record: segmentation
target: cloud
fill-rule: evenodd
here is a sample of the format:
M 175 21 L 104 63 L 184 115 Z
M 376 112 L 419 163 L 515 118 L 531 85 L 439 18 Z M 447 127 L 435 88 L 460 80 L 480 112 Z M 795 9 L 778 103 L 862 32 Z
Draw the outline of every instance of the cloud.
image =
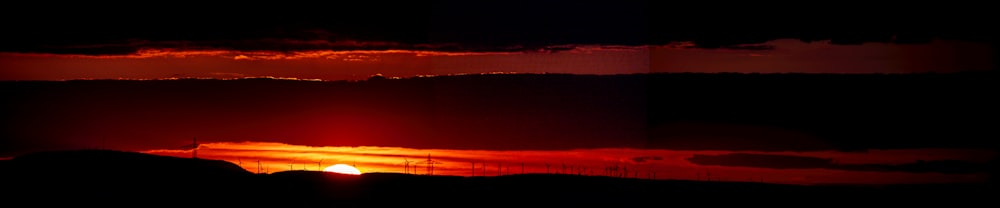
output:
M 68 19 L 37 19 L 21 22 L 5 22 L 5 38 L 0 39 L 0 52 L 14 52 L 68 54 L 130 54 L 145 48 L 202 49 L 253 51 L 343 50 L 424 50 L 459 52 L 565 51 L 560 45 L 666 45 L 678 42 L 692 42 L 699 48 L 766 50 L 768 46 L 756 45 L 771 40 L 791 38 L 806 41 L 830 40 L 832 44 L 857 44 L 867 42 L 924 43 L 937 38 L 976 41 L 995 41 L 996 33 L 989 29 L 989 12 L 974 10 L 988 6 L 964 5 L 962 12 L 946 4 L 934 4 L 933 11 L 959 13 L 954 15 L 927 17 L 924 13 L 908 12 L 862 8 L 841 8 L 836 15 L 816 11 L 811 8 L 768 9 L 745 6 L 733 8 L 654 4 L 645 0 L 629 0 L 598 2 L 524 1 L 481 2 L 473 3 L 451 0 L 392 2 L 374 1 L 343 3 L 335 7 L 307 7 L 271 4 L 263 5 L 234 5 L 216 8 L 202 5 L 196 12 L 189 8 L 161 5 L 164 10 L 183 12 L 184 16 L 158 19 L 145 17 L 139 24 L 117 20 L 147 16 L 141 10 L 117 9 L 60 10 L 44 6 L 24 6 L 22 12 L 40 16 L 55 15 L 72 17 Z M 15 20 L 25 18 L 14 14 L 3 14 L 2 19 Z M 839 18 L 842 14 L 851 14 L 849 18 Z M 396 18 L 379 18 L 388 14 Z
M 375 61 L 379 60 L 377 56 L 393 54 L 409 55 L 422 57 L 429 56 L 459 56 L 482 55 L 498 55 L 511 54 L 517 52 L 452 52 L 428 50 L 310 50 L 288 51 L 252 51 L 205 49 L 201 50 L 188 49 L 144 48 L 129 54 L 50 54 L 28 53 L 0 53 L 9 56 L 32 57 L 58 57 L 104 59 L 132 58 L 137 59 L 166 57 L 171 58 L 216 57 L 237 60 L 278 60 L 317 59 L 328 59 L 344 61 Z M 622 50 L 613 48 L 605 49 L 578 48 L 573 51 L 590 52 L 597 50 Z
M 701 165 L 737 166 L 746 167 L 752 167 L 778 169 L 792 169 L 815 168 L 825 168 L 831 165 L 832 159 L 824 158 L 798 156 L 778 155 L 743 153 L 732 153 L 734 154 L 712 155 L 704 155 L 696 154 L 686 160 Z
M 703 165 L 766 168 L 775 169 L 823 169 L 853 171 L 896 172 L 923 173 L 964 174 L 983 172 L 987 171 L 986 166 L 982 164 L 959 160 L 939 160 L 929 161 L 919 160 L 910 163 L 896 164 L 843 164 L 835 162 L 833 158 L 826 158 L 802 156 L 744 153 L 731 153 L 733 154 L 709 155 L 696 154 L 686 159 L 694 164 Z
M 919 160 L 915 162 L 897 165 L 873 164 L 841 165 L 837 165 L 837 169 L 843 170 L 864 171 L 893 171 L 902 172 L 925 173 L 965 174 L 966 173 L 970 173 L 983 172 L 987 170 L 985 165 L 956 160 L 950 160 L 928 161 Z
M 258 171 L 258 167 L 269 172 L 289 170 L 320 170 L 325 167 L 340 163 L 355 165 L 364 172 L 404 172 L 424 174 L 428 167 L 415 162 L 426 160 L 429 153 L 432 159 L 441 163 L 434 165 L 434 174 L 469 176 L 475 171 L 475 176 L 521 173 L 523 168 L 524 173 L 568 173 L 590 175 L 613 175 L 612 167 L 620 167 L 614 171 L 629 171 L 629 177 L 655 177 L 659 179 L 699 179 L 698 171 L 710 171 L 714 177 L 723 177 L 727 180 L 741 180 L 745 176 L 767 176 L 766 181 L 772 183 L 812 184 L 817 183 L 863 183 L 872 184 L 929 182 L 980 182 L 987 179 L 981 174 L 914 174 L 910 172 L 890 171 L 844 171 L 828 169 L 813 170 L 761 168 L 733 168 L 714 165 L 691 165 L 686 158 L 692 155 L 704 155 L 711 156 L 735 153 L 730 151 L 680 151 L 647 149 L 613 148 L 562 150 L 482 150 L 428 149 L 368 146 L 310 146 L 268 142 L 206 142 L 201 145 L 197 153 L 199 158 L 232 162 L 250 171 Z M 935 160 L 946 160 L 961 158 L 944 154 L 950 150 L 899 150 L 874 154 L 819 152 L 814 153 L 851 162 L 851 155 L 864 159 L 893 157 L 920 158 L 933 155 Z M 151 154 L 180 157 L 192 157 L 190 150 L 170 149 L 140 151 Z M 923 153 L 918 155 L 910 154 L 909 151 L 917 151 Z M 781 157 L 767 157 L 759 159 L 775 159 Z M 759 180 L 755 177 L 751 181 Z
M 544 149 L 589 148 L 609 146 L 677 150 L 792 151 L 848 151 L 919 148 L 997 148 L 988 138 L 998 137 L 989 120 L 996 112 L 989 109 L 998 103 L 978 94 L 989 94 L 995 76 L 974 73 L 931 76 L 920 74 L 907 75 L 703 74 L 657 74 L 608 76 L 552 74 L 511 74 L 480 76 L 444 76 L 385 81 L 384 88 L 363 88 L 373 82 L 292 82 L 276 80 L 233 81 L 211 80 L 192 82 L 159 81 L 155 82 L 91 81 L 53 82 L 8 82 L 5 89 L 15 90 L 10 108 L 0 108 L 6 123 L 32 122 L 4 132 L 3 136 L 17 141 L 0 149 L 15 151 L 65 144 L 84 138 L 106 138 L 110 141 L 134 141 L 130 135 L 141 135 L 148 141 L 172 140 L 177 137 L 157 132 L 217 138 L 274 138 L 288 143 L 337 146 L 352 145 L 399 146 L 421 148 Z M 98 98 L 82 96 L 34 96 L 63 93 L 103 95 Z M 204 76 L 208 74 L 170 71 L 179 77 Z M 78 129 L 95 123 L 102 123 L 101 128 Z M 922 102 L 929 99 L 941 99 L 949 102 L 934 103 Z M 262 76 L 251 71 L 226 71 Z M 75 131 L 45 131 L 52 128 L 71 129 Z M 81 103 L 77 105 L 50 105 L 53 103 Z M 845 102 L 865 98 L 865 103 Z M 512 80 L 518 84 L 516 88 L 509 87 Z M 928 87 L 924 83 L 943 83 Z M 795 84 L 795 89 L 781 90 Z M 849 86 L 836 85 L 853 81 Z M 386 78 L 398 75 L 385 73 Z
M 663 160 L 663 158 L 659 156 L 641 156 L 637 157 L 633 157 L 632 160 L 633 161 L 636 163 L 643 163 L 650 160 Z
M 758 44 L 747 44 L 745 45 L 741 45 L 725 46 L 723 47 L 727 49 L 740 50 L 772 50 L 776 48 L 772 45 Z
M 366 171 L 382 171 L 395 172 L 402 171 L 404 161 L 418 162 L 426 160 L 428 156 L 441 163 L 435 167 L 445 173 L 461 175 L 467 174 L 474 162 L 476 167 L 482 168 L 485 162 L 490 175 L 496 173 L 498 167 L 510 168 L 512 172 L 520 172 L 523 165 L 527 172 L 547 172 L 546 164 L 555 166 L 564 165 L 582 171 L 586 168 L 598 171 L 600 167 L 613 164 L 632 165 L 637 163 L 656 164 L 657 168 L 676 167 L 684 162 L 682 157 L 691 153 L 662 150 L 621 149 L 532 150 L 467 150 L 445 149 L 423 149 L 392 147 L 364 146 L 308 146 L 269 142 L 207 142 L 199 145 L 198 158 L 226 160 L 240 165 L 255 172 L 257 161 L 280 170 L 287 170 L 290 165 L 298 169 L 303 168 L 314 170 L 337 163 L 354 163 Z M 191 150 L 175 149 L 165 149 L 145 150 L 140 152 L 161 155 L 184 157 L 191 157 Z M 636 157 L 631 155 L 665 155 L 663 156 L 644 156 Z

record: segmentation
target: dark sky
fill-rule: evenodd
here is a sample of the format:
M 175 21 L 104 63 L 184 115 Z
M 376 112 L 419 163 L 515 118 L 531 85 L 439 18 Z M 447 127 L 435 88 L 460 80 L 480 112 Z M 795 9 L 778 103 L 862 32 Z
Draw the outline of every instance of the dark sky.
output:
M 993 142 L 997 100 L 990 98 L 996 73 L 974 73 L 966 74 L 827 75 L 817 74 L 672 74 L 607 76 L 555 74 L 545 75 L 474 75 L 425 78 L 324 82 L 260 79 L 234 80 L 181 80 L 135 81 L 98 80 L 2 82 L 4 105 L 2 152 L 25 151 L 30 149 L 95 147 L 105 142 L 126 149 L 155 149 L 180 147 L 195 137 L 204 142 L 260 141 L 316 146 L 387 146 L 391 147 L 499 150 L 555 150 L 615 147 L 682 150 L 783 151 L 863 151 L 877 149 L 962 148 L 997 148 Z
M 169 2 L 152 2 L 147 6 L 84 2 L 53 5 L 45 3 L 21 3 L 7 7 L 2 17 L 4 31 L 0 51 L 70 54 L 129 54 L 140 48 L 256 50 L 291 51 L 309 49 L 408 49 L 454 51 L 513 51 L 532 50 L 561 45 L 588 44 L 637 45 L 661 45 L 676 41 L 693 41 L 694 47 L 715 48 L 765 49 L 768 47 L 747 47 L 740 44 L 759 44 L 778 39 L 829 40 L 834 44 L 856 44 L 865 42 L 925 43 L 935 38 L 958 40 L 995 42 L 996 33 L 991 27 L 995 14 L 983 3 L 952 3 L 948 2 L 883 5 L 877 3 L 815 2 L 815 6 L 780 3 L 771 4 L 755 3 L 740 4 L 704 2 L 688 3 L 623 0 L 607 1 L 450 1 L 354 1 L 323 4 L 300 2 L 249 3 L 245 2 L 223 5 Z M 386 43 L 371 45 L 342 43 L 348 41 Z M 314 44 L 318 40 L 338 42 L 334 44 Z
M 106 143 L 128 150 L 171 149 L 188 143 L 193 136 L 204 142 L 273 142 L 312 146 L 380 146 L 425 149 L 508 150 L 624 147 L 692 151 L 760 151 L 764 152 L 905 150 L 927 148 L 998 149 L 989 139 L 997 138 L 994 93 L 997 66 L 996 13 L 990 3 L 953 2 L 861 3 L 835 1 L 763 3 L 644 1 L 557 1 L 535 0 L 477 1 L 374 1 L 319 2 L 301 1 L 208 3 L 198 2 L 150 1 L 140 3 L 50 2 L 20 2 L 0 8 L 0 122 L 0 157 L 38 150 L 94 147 Z M 682 164 L 804 170 L 817 167 L 834 171 L 902 172 L 978 172 L 966 163 L 951 161 L 907 161 L 895 164 L 840 165 L 823 157 L 788 157 L 756 154 L 692 156 Z M 261 77 L 320 80 L 324 82 L 260 79 L 214 80 L 141 80 L 187 78 L 257 78 Z M 515 71 L 523 75 L 441 76 Z M 389 79 L 354 82 L 336 80 L 365 80 L 377 73 Z M 731 72 L 756 74 L 683 74 L 679 72 Z

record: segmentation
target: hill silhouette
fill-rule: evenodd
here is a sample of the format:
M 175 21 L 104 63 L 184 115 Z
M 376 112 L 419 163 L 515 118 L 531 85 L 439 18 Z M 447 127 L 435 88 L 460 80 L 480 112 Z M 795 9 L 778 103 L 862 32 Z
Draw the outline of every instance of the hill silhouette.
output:
M 225 161 L 171 157 L 132 152 L 109 150 L 72 150 L 39 152 L 18 156 L 8 161 L 1 167 L 3 179 L 9 190 L 16 190 L 12 196 L 62 196 L 97 201 L 112 201 L 128 199 L 139 200 L 165 199 L 212 195 L 224 190 L 232 190 L 232 186 L 241 184 L 253 174 L 233 164 Z
M 95 150 L 36 153 L 25 155 L 0 163 L 5 202 L 12 203 L 22 202 L 35 204 L 64 203 L 69 200 L 76 205 L 141 204 L 190 204 L 259 205 L 263 203 L 329 205 L 336 202 L 373 205 L 426 202 L 441 207 L 463 207 L 471 204 L 534 205 L 552 205 L 571 206 L 602 204 L 628 205 L 690 203 L 709 205 L 728 204 L 737 201 L 742 204 L 755 204 L 777 206 L 800 206 L 814 203 L 828 205 L 906 205 L 936 202 L 962 206 L 986 202 L 996 191 L 995 187 L 982 184 L 892 185 L 886 186 L 820 185 L 809 186 L 742 182 L 662 180 L 547 174 L 531 174 L 488 177 L 433 176 L 389 173 L 366 173 L 359 176 L 315 171 L 290 171 L 267 174 L 252 174 L 224 161 L 158 156 L 127 152 Z

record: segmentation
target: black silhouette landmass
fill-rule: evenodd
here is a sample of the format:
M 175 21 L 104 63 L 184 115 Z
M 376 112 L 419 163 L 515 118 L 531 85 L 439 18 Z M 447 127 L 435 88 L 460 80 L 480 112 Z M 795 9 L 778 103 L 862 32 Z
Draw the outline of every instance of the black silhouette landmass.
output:
M 323 203 L 342 203 L 375 205 L 426 202 L 445 207 L 465 207 L 471 204 L 532 205 L 549 205 L 572 206 L 605 204 L 626 205 L 674 204 L 722 205 L 736 203 L 743 205 L 797 206 L 820 204 L 825 205 L 914 205 L 928 203 L 946 203 L 955 207 L 989 202 L 997 191 L 992 184 L 923 184 L 868 186 L 856 185 L 795 185 L 743 182 L 664 180 L 545 174 L 512 175 L 497 177 L 430 176 L 392 173 L 367 173 L 359 176 L 315 171 L 291 171 L 266 174 L 253 174 L 225 161 L 150 155 L 141 153 L 106 150 L 76 150 L 26 154 L 0 163 L 0 181 L 4 189 L 3 201 L 7 203 L 29 203 L 35 205 L 70 203 L 77 205 L 103 205 L 200 204 L 255 205 L 276 203 L 287 204 L 339 205 Z

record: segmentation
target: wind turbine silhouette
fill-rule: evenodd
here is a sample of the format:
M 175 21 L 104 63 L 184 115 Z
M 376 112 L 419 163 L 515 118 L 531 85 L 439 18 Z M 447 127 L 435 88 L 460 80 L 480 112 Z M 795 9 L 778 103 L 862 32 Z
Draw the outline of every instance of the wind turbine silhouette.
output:
M 187 148 L 187 150 L 192 150 L 192 158 L 197 158 L 197 150 L 200 145 L 200 144 L 197 143 L 196 137 L 194 137 L 192 142 L 191 144 L 182 146 L 181 148 Z
M 404 167 L 404 173 L 409 174 L 410 172 L 410 166 L 409 164 L 415 161 L 408 161 L 408 159 L 404 158 L 404 163 L 403 161 Z M 414 171 L 415 173 L 415 170 Z

